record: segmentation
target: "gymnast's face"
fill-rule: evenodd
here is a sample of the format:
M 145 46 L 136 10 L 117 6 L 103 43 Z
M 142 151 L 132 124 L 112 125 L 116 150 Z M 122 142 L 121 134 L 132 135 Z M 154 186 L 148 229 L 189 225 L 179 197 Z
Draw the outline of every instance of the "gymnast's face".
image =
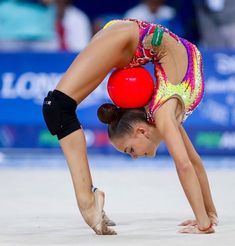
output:
M 148 124 L 137 123 L 134 127 L 133 125 L 133 130 L 131 134 L 127 134 L 124 136 L 112 139 L 111 140 L 112 145 L 119 151 L 128 154 L 134 159 L 145 156 L 150 157 L 154 157 L 156 154 L 156 152 L 161 140 L 160 139 L 157 135 L 156 128 L 148 125 Z

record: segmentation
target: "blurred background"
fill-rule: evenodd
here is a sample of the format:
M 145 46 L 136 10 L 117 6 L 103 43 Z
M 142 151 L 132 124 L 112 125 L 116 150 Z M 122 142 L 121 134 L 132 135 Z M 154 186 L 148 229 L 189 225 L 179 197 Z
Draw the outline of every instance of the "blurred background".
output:
M 24 155 L 32 153 L 61 153 L 56 137 L 51 136 L 47 130 L 42 117 L 41 109 L 42 101 L 49 89 L 53 89 L 61 77 L 80 50 L 86 46 L 92 36 L 98 31 L 110 20 L 118 18 L 136 18 L 162 24 L 177 34 L 198 45 L 203 56 L 206 84 L 205 95 L 202 103 L 186 122 L 185 126 L 198 152 L 204 156 L 235 156 L 235 5 L 233 0 L 142 0 L 110 1 L 106 0 L 98 1 L 89 0 L 83 1 L 75 0 L 0 0 L 0 165 L 6 165 L 5 158 L 14 153 L 20 153 Z M 96 111 L 101 104 L 109 101 L 106 90 L 107 77 L 102 84 L 79 106 L 78 111 L 79 118 L 85 129 L 89 154 L 121 155 L 109 145 L 105 126 L 98 122 Z M 158 151 L 158 155 L 168 155 L 166 148 L 163 144 Z

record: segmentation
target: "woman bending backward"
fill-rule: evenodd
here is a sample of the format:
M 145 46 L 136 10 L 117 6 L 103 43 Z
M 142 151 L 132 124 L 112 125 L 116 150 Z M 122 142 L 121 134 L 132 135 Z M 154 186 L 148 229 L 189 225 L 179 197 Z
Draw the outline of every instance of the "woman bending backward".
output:
M 104 29 L 95 35 L 88 45 L 76 58 L 64 75 L 53 92 L 49 92 L 44 100 L 43 111 L 45 121 L 50 132 L 58 138 L 68 164 L 72 178 L 78 205 L 82 215 L 87 224 L 98 234 L 116 234 L 116 232 L 108 226 L 113 224 L 104 213 L 104 193 L 93 187 L 87 156 L 87 151 L 84 133 L 75 112 L 77 106 L 100 84 L 111 69 L 115 68 L 119 69 L 143 65 L 149 62 L 153 63 L 157 80 L 157 85 L 153 96 L 148 105 L 143 109 L 124 110 L 109 104 L 102 105 L 98 112 L 99 117 L 103 122 L 108 124 L 109 137 L 115 148 L 122 152 L 129 154 L 134 158 L 142 156 L 154 156 L 160 142 L 164 141 L 174 161 L 181 184 L 195 216 L 195 220 L 187 220 L 182 223 L 182 233 L 214 233 L 213 225 L 217 225 L 217 213 L 213 203 L 206 173 L 201 160 L 183 128 L 182 123 L 201 101 L 204 88 L 201 65 L 201 55 L 195 46 L 186 40 L 180 38 L 162 26 L 131 19 L 129 20 L 117 20 L 109 22 Z

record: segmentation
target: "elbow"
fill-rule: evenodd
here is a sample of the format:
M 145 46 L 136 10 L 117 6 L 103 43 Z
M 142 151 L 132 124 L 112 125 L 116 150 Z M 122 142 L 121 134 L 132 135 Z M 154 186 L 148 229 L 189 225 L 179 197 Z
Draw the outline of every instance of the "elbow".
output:
M 191 162 L 189 161 L 191 160 L 187 160 L 185 161 L 180 161 L 176 163 L 177 171 L 178 173 L 182 174 L 187 173 L 191 170 L 192 170 L 193 167 Z

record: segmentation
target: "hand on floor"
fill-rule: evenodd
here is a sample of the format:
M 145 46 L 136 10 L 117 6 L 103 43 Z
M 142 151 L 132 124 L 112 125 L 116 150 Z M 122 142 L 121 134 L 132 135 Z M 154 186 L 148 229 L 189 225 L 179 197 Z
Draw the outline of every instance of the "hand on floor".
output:
M 214 233 L 215 231 L 212 225 L 207 229 L 205 230 L 200 230 L 197 224 L 195 225 L 188 225 L 184 227 L 180 230 L 177 232 L 181 233 L 196 234 L 207 234 Z

